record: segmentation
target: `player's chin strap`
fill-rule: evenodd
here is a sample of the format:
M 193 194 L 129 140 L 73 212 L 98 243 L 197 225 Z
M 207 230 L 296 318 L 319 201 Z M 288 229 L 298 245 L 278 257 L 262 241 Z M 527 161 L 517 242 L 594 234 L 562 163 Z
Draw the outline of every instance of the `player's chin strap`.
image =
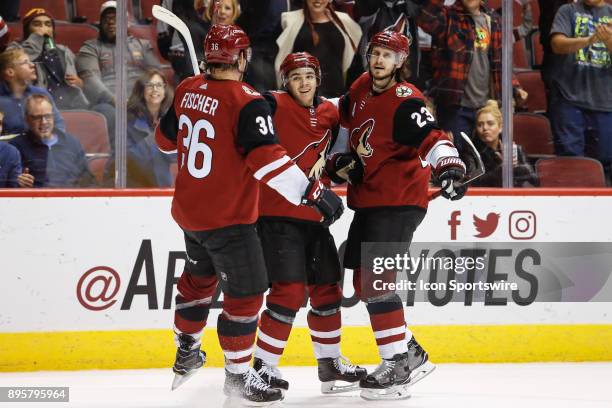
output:
M 466 175 L 461 182 L 460 186 L 468 185 L 475 180 L 480 177 L 485 173 L 485 168 L 480 155 L 478 151 L 475 146 L 471 140 L 464 132 L 460 132 L 460 134 L 464 140 L 470 147 L 473 155 L 476 159 L 478 167 L 471 175 Z M 438 190 L 428 197 L 429 202 L 430 201 L 434 200 L 442 194 L 442 190 Z

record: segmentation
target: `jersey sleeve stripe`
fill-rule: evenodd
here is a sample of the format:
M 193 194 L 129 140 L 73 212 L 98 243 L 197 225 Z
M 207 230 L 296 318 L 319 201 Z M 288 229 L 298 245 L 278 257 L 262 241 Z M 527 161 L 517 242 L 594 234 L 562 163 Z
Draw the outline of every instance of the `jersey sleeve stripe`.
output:
M 290 161 L 289 157 L 285 155 L 279 159 L 276 160 L 268 164 L 263 166 L 258 170 L 254 173 L 254 177 L 258 180 L 260 180 L 267 174 L 281 167 L 286 163 Z
M 292 165 L 284 171 L 276 176 L 270 179 L 266 184 L 282 195 L 290 202 L 296 206 L 300 204 L 304 193 L 309 183 L 308 179 L 297 165 Z
M 440 140 L 432 147 L 426 156 L 426 160 L 429 164 L 435 168 L 439 160 L 443 157 L 448 157 L 450 156 L 455 157 L 459 156 L 458 152 L 456 148 L 452 146 L 451 142 L 446 140 Z
M 168 154 L 175 153 L 177 152 L 177 148 L 176 141 L 173 141 L 166 137 L 161 130 L 159 124 L 155 130 L 155 139 L 159 149 L 161 151 Z

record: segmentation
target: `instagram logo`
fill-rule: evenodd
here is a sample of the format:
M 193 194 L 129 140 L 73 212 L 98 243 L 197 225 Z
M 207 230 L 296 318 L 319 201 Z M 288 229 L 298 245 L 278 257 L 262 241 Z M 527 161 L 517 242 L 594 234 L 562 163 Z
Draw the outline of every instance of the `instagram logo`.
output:
M 520 210 L 522 211 L 513 211 L 509 216 L 509 231 L 510 237 L 516 240 L 528 240 L 533 238 L 536 233 L 536 215 L 531 211 Z

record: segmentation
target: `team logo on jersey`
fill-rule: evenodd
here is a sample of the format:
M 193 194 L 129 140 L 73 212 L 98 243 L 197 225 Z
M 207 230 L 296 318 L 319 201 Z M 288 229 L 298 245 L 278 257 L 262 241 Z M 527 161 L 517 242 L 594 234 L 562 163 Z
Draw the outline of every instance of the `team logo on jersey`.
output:
M 203 90 L 207 90 L 208 85 L 207 83 L 203 83 L 203 84 L 199 86 L 199 89 Z
M 331 146 L 331 131 L 327 130 L 321 139 L 310 143 L 298 154 L 294 157 L 292 159 L 299 167 L 304 168 L 309 178 L 319 179 L 324 170 L 326 158 Z M 300 162 L 305 163 L 307 166 L 300 166 Z M 307 165 L 310 163 L 313 163 L 309 169 Z
M 261 94 L 256 91 L 245 85 L 243 85 L 242 88 L 245 92 L 246 93 L 253 96 L 261 96 L 259 95 Z
M 373 149 L 370 145 L 368 140 L 372 132 L 376 122 L 372 119 L 368 119 L 358 128 L 354 129 L 351 133 L 350 139 L 352 144 L 355 151 L 363 161 L 363 157 L 371 157 L 373 153 Z M 356 147 L 354 144 L 356 141 Z
M 413 92 L 411 88 L 407 86 L 403 85 L 401 85 L 396 88 L 396 96 L 404 98 L 412 95 Z

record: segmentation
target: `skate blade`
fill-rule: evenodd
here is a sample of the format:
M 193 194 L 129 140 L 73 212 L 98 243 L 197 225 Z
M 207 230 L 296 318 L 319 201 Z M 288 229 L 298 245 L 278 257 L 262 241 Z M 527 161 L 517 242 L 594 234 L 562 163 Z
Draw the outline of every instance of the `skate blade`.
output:
M 179 387 L 189 379 L 195 374 L 197 370 L 192 370 L 184 375 L 176 374 L 175 372 L 175 375 L 171 388 L 172 391 Z
M 282 400 L 261 402 L 250 401 L 237 396 L 231 395 L 226 398 L 224 402 L 223 408 L 233 408 L 241 406 L 250 407 L 279 407 L 283 407 Z
M 363 387 L 360 396 L 362 399 L 370 401 L 393 400 L 405 400 L 411 397 L 411 395 L 408 391 L 408 385 L 399 385 L 401 386 L 396 386 L 385 389 L 364 389 Z
M 335 394 L 348 392 L 355 391 L 359 390 L 359 381 L 351 383 L 345 383 L 343 382 L 338 384 L 336 381 L 321 382 L 321 392 L 324 394 Z
M 410 376 L 410 381 L 407 385 L 407 387 L 410 387 L 417 383 L 426 377 L 434 371 L 437 366 L 429 361 L 427 361 L 422 365 L 412 372 Z

